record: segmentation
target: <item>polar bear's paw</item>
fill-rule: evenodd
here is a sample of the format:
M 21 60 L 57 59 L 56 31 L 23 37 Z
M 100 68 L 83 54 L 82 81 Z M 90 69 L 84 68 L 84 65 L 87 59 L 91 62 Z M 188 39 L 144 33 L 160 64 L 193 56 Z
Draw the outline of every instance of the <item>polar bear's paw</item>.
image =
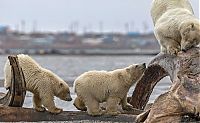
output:
M 168 47 L 167 52 L 169 54 L 173 55 L 177 55 L 180 50 L 180 48 L 172 47 Z
M 119 111 L 107 111 L 106 114 L 109 115 L 115 116 L 116 115 L 121 114 L 121 112 Z
M 51 113 L 56 114 L 62 113 L 61 112 L 64 110 L 60 108 L 56 108 L 52 110 L 47 110 Z
M 45 108 L 41 106 L 42 107 L 35 107 L 35 110 L 39 112 L 44 112 L 46 109 Z
M 123 110 L 127 110 L 128 111 L 133 110 L 133 106 L 127 103 L 124 107 L 123 105 L 122 108 Z
M 83 111 L 87 111 L 87 107 L 81 107 L 79 106 L 75 103 L 72 104 L 79 110 Z
M 106 111 L 101 110 L 94 112 L 95 111 L 91 112 L 88 112 L 89 115 L 94 116 L 100 116 L 106 113 L 104 112 Z

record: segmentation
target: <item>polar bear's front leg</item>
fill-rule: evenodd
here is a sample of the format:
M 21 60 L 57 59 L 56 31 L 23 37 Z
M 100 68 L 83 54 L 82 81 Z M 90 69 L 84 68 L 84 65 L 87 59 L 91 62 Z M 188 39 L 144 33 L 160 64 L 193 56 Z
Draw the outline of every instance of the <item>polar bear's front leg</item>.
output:
M 180 44 L 176 41 L 172 39 L 166 38 L 168 39 L 164 39 L 166 40 L 165 45 L 165 46 L 167 49 L 167 53 L 172 55 L 176 55 L 181 49 Z
M 55 105 L 54 101 L 53 100 L 53 96 L 49 95 L 45 95 L 47 96 L 43 96 L 41 97 L 41 101 L 45 108 L 46 107 L 48 110 L 48 112 L 56 114 L 61 113 L 63 110 L 61 108 L 57 108 Z
M 35 94 L 33 96 L 33 105 L 36 111 L 42 112 L 45 111 L 45 108 L 43 107 L 42 106 L 41 100 L 39 96 Z
M 173 36 L 174 38 L 174 33 L 173 35 L 171 31 L 171 34 L 170 31 L 169 31 L 167 26 L 162 26 L 164 25 L 155 27 L 155 34 L 159 41 L 160 46 L 161 48 L 161 52 L 173 55 L 176 55 L 181 49 L 180 43 L 172 38 Z
M 124 110 L 127 110 L 128 111 L 133 109 L 133 106 L 128 103 L 127 102 L 127 96 L 125 96 L 122 100 L 121 102 L 122 106 L 123 111 Z
M 176 55 L 181 49 L 180 44 L 176 41 L 172 39 L 168 38 L 164 38 L 164 36 L 160 41 L 161 48 L 161 52 L 173 55 Z
M 112 115 L 116 115 L 121 113 L 122 112 L 118 111 L 118 106 L 120 102 L 121 99 L 117 97 L 109 97 L 107 100 L 106 104 L 107 104 L 106 110 L 106 114 Z

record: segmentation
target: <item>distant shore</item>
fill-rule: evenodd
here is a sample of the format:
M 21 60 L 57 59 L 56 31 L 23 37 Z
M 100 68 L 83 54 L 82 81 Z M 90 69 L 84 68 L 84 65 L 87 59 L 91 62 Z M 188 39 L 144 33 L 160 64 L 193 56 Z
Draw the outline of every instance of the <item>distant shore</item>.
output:
M 25 54 L 42 55 L 155 55 L 159 53 L 159 50 L 155 50 L 139 49 L 9 49 L 5 50 L 1 50 L 0 54 L 18 54 L 22 53 Z
M 0 82 L 0 87 L 4 87 L 4 80 L 1 79 Z

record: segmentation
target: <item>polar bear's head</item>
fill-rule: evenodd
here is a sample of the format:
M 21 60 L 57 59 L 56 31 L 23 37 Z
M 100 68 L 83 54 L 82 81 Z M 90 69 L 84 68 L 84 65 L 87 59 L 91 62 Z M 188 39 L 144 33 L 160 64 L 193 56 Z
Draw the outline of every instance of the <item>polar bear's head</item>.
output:
M 181 43 L 181 49 L 182 51 L 186 51 L 191 48 L 196 46 L 199 45 L 200 41 L 200 22 L 196 22 L 198 23 L 191 23 L 188 25 L 183 29 L 182 28 L 181 35 L 182 38 Z
M 146 69 L 146 64 L 144 63 L 142 64 L 136 64 L 130 65 L 130 66 L 126 68 L 127 73 L 129 73 L 131 77 L 131 80 L 135 82 L 139 80 L 143 74 L 143 73 Z
M 70 90 L 68 84 L 62 79 L 58 76 L 52 72 L 48 70 L 46 70 L 47 76 L 50 82 L 51 84 L 52 82 L 52 87 L 54 95 L 62 100 L 69 101 L 73 100 L 72 99 L 70 94 Z
M 70 93 L 70 91 L 68 85 L 64 82 L 59 82 L 58 87 L 59 88 L 55 91 L 57 92 L 55 96 L 56 96 L 62 100 L 69 101 L 73 100 L 72 99 Z

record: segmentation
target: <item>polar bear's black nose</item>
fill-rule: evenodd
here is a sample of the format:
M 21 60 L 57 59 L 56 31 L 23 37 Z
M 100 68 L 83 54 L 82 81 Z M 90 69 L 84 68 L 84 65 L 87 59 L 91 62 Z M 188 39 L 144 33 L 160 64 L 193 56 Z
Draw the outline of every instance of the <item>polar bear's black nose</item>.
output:
M 146 67 L 146 63 L 142 63 L 144 64 L 142 65 Z
M 67 98 L 66 101 L 72 101 L 72 100 L 71 96 L 70 98 Z
M 182 49 L 183 53 L 184 52 L 188 51 L 186 49 Z

